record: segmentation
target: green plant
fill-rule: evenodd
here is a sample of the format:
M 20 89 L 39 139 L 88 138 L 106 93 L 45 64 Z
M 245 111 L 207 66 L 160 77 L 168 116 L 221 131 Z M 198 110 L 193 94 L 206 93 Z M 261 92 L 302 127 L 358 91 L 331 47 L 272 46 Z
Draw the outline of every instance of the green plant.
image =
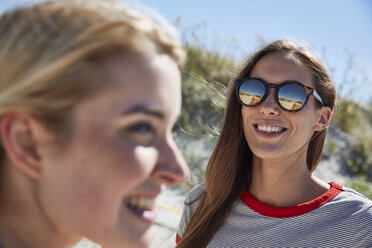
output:
M 342 154 L 342 157 L 348 170 L 354 174 L 366 175 L 371 178 L 372 164 L 372 157 L 369 152 L 372 148 L 372 109 L 370 108 L 348 99 L 339 99 L 336 114 L 333 122 L 343 131 L 353 136 L 356 142 L 349 150 L 345 150 Z
M 198 47 L 186 46 L 185 49 L 187 52 L 187 59 L 182 76 L 183 80 L 182 91 L 183 102 L 182 103 L 182 112 L 178 124 L 178 128 L 182 129 L 187 133 L 195 137 L 210 134 L 211 130 L 219 129 L 225 106 L 225 97 L 226 87 L 234 69 L 236 68 L 235 64 L 227 57 L 221 56 L 214 52 L 207 52 Z
M 336 141 L 335 143 L 334 139 L 330 138 L 327 143 L 327 151 L 329 155 L 333 155 L 335 154 L 336 146 Z
M 371 183 L 368 182 L 366 176 L 360 176 L 348 182 L 347 181 L 346 186 L 347 186 L 354 189 L 355 190 L 364 195 L 370 199 L 372 199 L 372 187 Z
M 338 103 L 337 110 L 334 121 L 339 128 L 344 131 L 348 133 L 352 133 L 355 129 L 356 127 L 360 126 L 360 113 L 358 105 L 354 102 L 350 100 L 346 99 L 338 99 Z
M 200 183 L 205 180 L 205 165 L 206 167 L 205 161 L 204 161 L 199 157 L 192 154 L 187 154 L 189 155 L 184 155 L 185 158 L 188 163 L 191 172 L 189 177 L 182 185 L 187 191 L 191 189 L 194 186 Z
M 366 143 L 361 142 L 356 144 L 350 149 L 350 151 L 346 153 L 344 151 L 343 157 L 349 171 L 355 174 L 364 175 L 365 175 L 370 165 L 370 160 L 368 152 Z

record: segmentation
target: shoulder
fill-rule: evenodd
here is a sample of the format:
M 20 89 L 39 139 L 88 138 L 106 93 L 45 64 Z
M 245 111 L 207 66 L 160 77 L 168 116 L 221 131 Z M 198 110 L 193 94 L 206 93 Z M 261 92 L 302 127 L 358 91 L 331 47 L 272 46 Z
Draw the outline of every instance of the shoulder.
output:
M 363 219 L 367 218 L 370 222 L 369 221 L 371 228 L 372 226 L 372 200 L 352 189 L 347 187 L 343 187 L 343 192 L 344 192 L 346 196 L 345 198 L 349 201 L 355 203 L 359 208 L 361 216 L 362 214 Z
M 185 230 L 192 217 L 198 206 L 201 198 L 200 197 L 205 190 L 206 185 L 204 184 L 206 183 L 202 183 L 194 187 L 186 194 L 186 198 L 184 203 L 184 207 L 180 222 L 178 227 L 177 234 L 178 240 L 182 237 Z
M 366 214 L 370 213 L 372 205 L 372 200 L 352 189 L 344 186 L 342 186 L 342 190 L 341 191 L 335 198 L 332 202 L 335 204 L 332 206 L 337 208 L 338 205 L 338 209 L 343 212 L 347 212 L 355 217 L 359 217 L 359 215 L 366 213 Z
M 350 188 L 339 185 L 340 192 L 330 201 L 321 208 L 322 210 L 326 210 L 327 213 L 337 214 L 338 216 L 342 216 L 342 218 L 346 218 L 351 219 L 355 221 L 356 224 L 359 220 L 364 219 L 371 219 L 372 217 L 371 208 L 372 210 L 372 200 L 363 195 L 356 191 Z
M 372 236 L 370 235 L 372 232 L 372 200 L 371 200 L 358 192 L 345 186 L 343 190 L 345 201 L 349 203 L 347 208 L 351 207 L 355 219 L 354 232 L 352 242 L 352 246 L 359 247 L 372 247 Z
M 342 191 L 339 195 L 340 197 L 339 199 L 344 202 L 344 210 L 352 212 L 353 217 L 355 217 L 356 221 L 355 226 L 357 234 L 358 233 L 372 232 L 372 200 L 352 189 L 344 186 Z
M 202 183 L 193 187 L 186 195 L 185 201 L 185 205 L 187 205 L 191 204 L 200 198 L 200 197 L 205 190 L 206 186 L 206 182 Z
M 340 195 L 339 195 L 341 200 L 343 200 L 356 207 L 357 207 L 362 210 L 363 209 L 370 209 L 372 206 L 372 200 L 368 198 L 360 193 L 350 188 L 343 186 Z

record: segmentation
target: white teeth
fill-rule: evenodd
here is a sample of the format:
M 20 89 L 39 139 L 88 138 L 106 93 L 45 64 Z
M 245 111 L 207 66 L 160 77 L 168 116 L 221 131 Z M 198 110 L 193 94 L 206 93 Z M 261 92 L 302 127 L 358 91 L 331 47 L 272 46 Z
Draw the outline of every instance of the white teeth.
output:
M 124 201 L 128 206 L 139 209 L 150 209 L 154 207 L 155 205 L 155 198 L 136 197 L 135 197 L 130 197 L 132 198 L 126 198 Z
M 258 130 L 270 133 L 275 132 L 279 132 L 283 130 L 283 128 L 279 127 L 276 126 L 276 127 L 271 126 L 257 125 Z

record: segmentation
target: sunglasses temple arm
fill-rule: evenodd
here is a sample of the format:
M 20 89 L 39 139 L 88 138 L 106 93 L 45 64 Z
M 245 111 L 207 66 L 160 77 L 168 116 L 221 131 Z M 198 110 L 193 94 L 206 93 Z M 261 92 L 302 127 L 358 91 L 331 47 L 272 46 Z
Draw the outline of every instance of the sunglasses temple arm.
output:
M 315 90 L 314 88 L 313 93 L 314 96 L 323 106 L 324 104 L 320 96 Z

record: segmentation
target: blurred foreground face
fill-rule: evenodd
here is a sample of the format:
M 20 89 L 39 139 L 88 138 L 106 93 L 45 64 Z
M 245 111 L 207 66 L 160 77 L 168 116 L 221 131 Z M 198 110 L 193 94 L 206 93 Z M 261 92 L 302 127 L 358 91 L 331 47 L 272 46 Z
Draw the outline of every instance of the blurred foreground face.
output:
M 176 64 L 166 56 L 158 55 L 150 60 L 118 56 L 99 62 L 97 66 L 98 73 L 92 72 L 92 80 L 103 80 L 107 86 L 89 98 L 81 102 L 74 108 L 72 116 L 72 131 L 71 139 L 63 149 L 53 146 L 44 146 L 41 151 L 46 165 L 42 175 L 39 194 L 41 203 L 51 224 L 60 232 L 64 232 L 72 238 L 86 237 L 106 247 L 147 247 L 152 239 L 151 227 L 157 215 L 154 205 L 154 200 L 164 184 L 180 184 L 188 174 L 188 169 L 172 137 L 172 128 L 180 113 L 181 105 L 181 76 Z

